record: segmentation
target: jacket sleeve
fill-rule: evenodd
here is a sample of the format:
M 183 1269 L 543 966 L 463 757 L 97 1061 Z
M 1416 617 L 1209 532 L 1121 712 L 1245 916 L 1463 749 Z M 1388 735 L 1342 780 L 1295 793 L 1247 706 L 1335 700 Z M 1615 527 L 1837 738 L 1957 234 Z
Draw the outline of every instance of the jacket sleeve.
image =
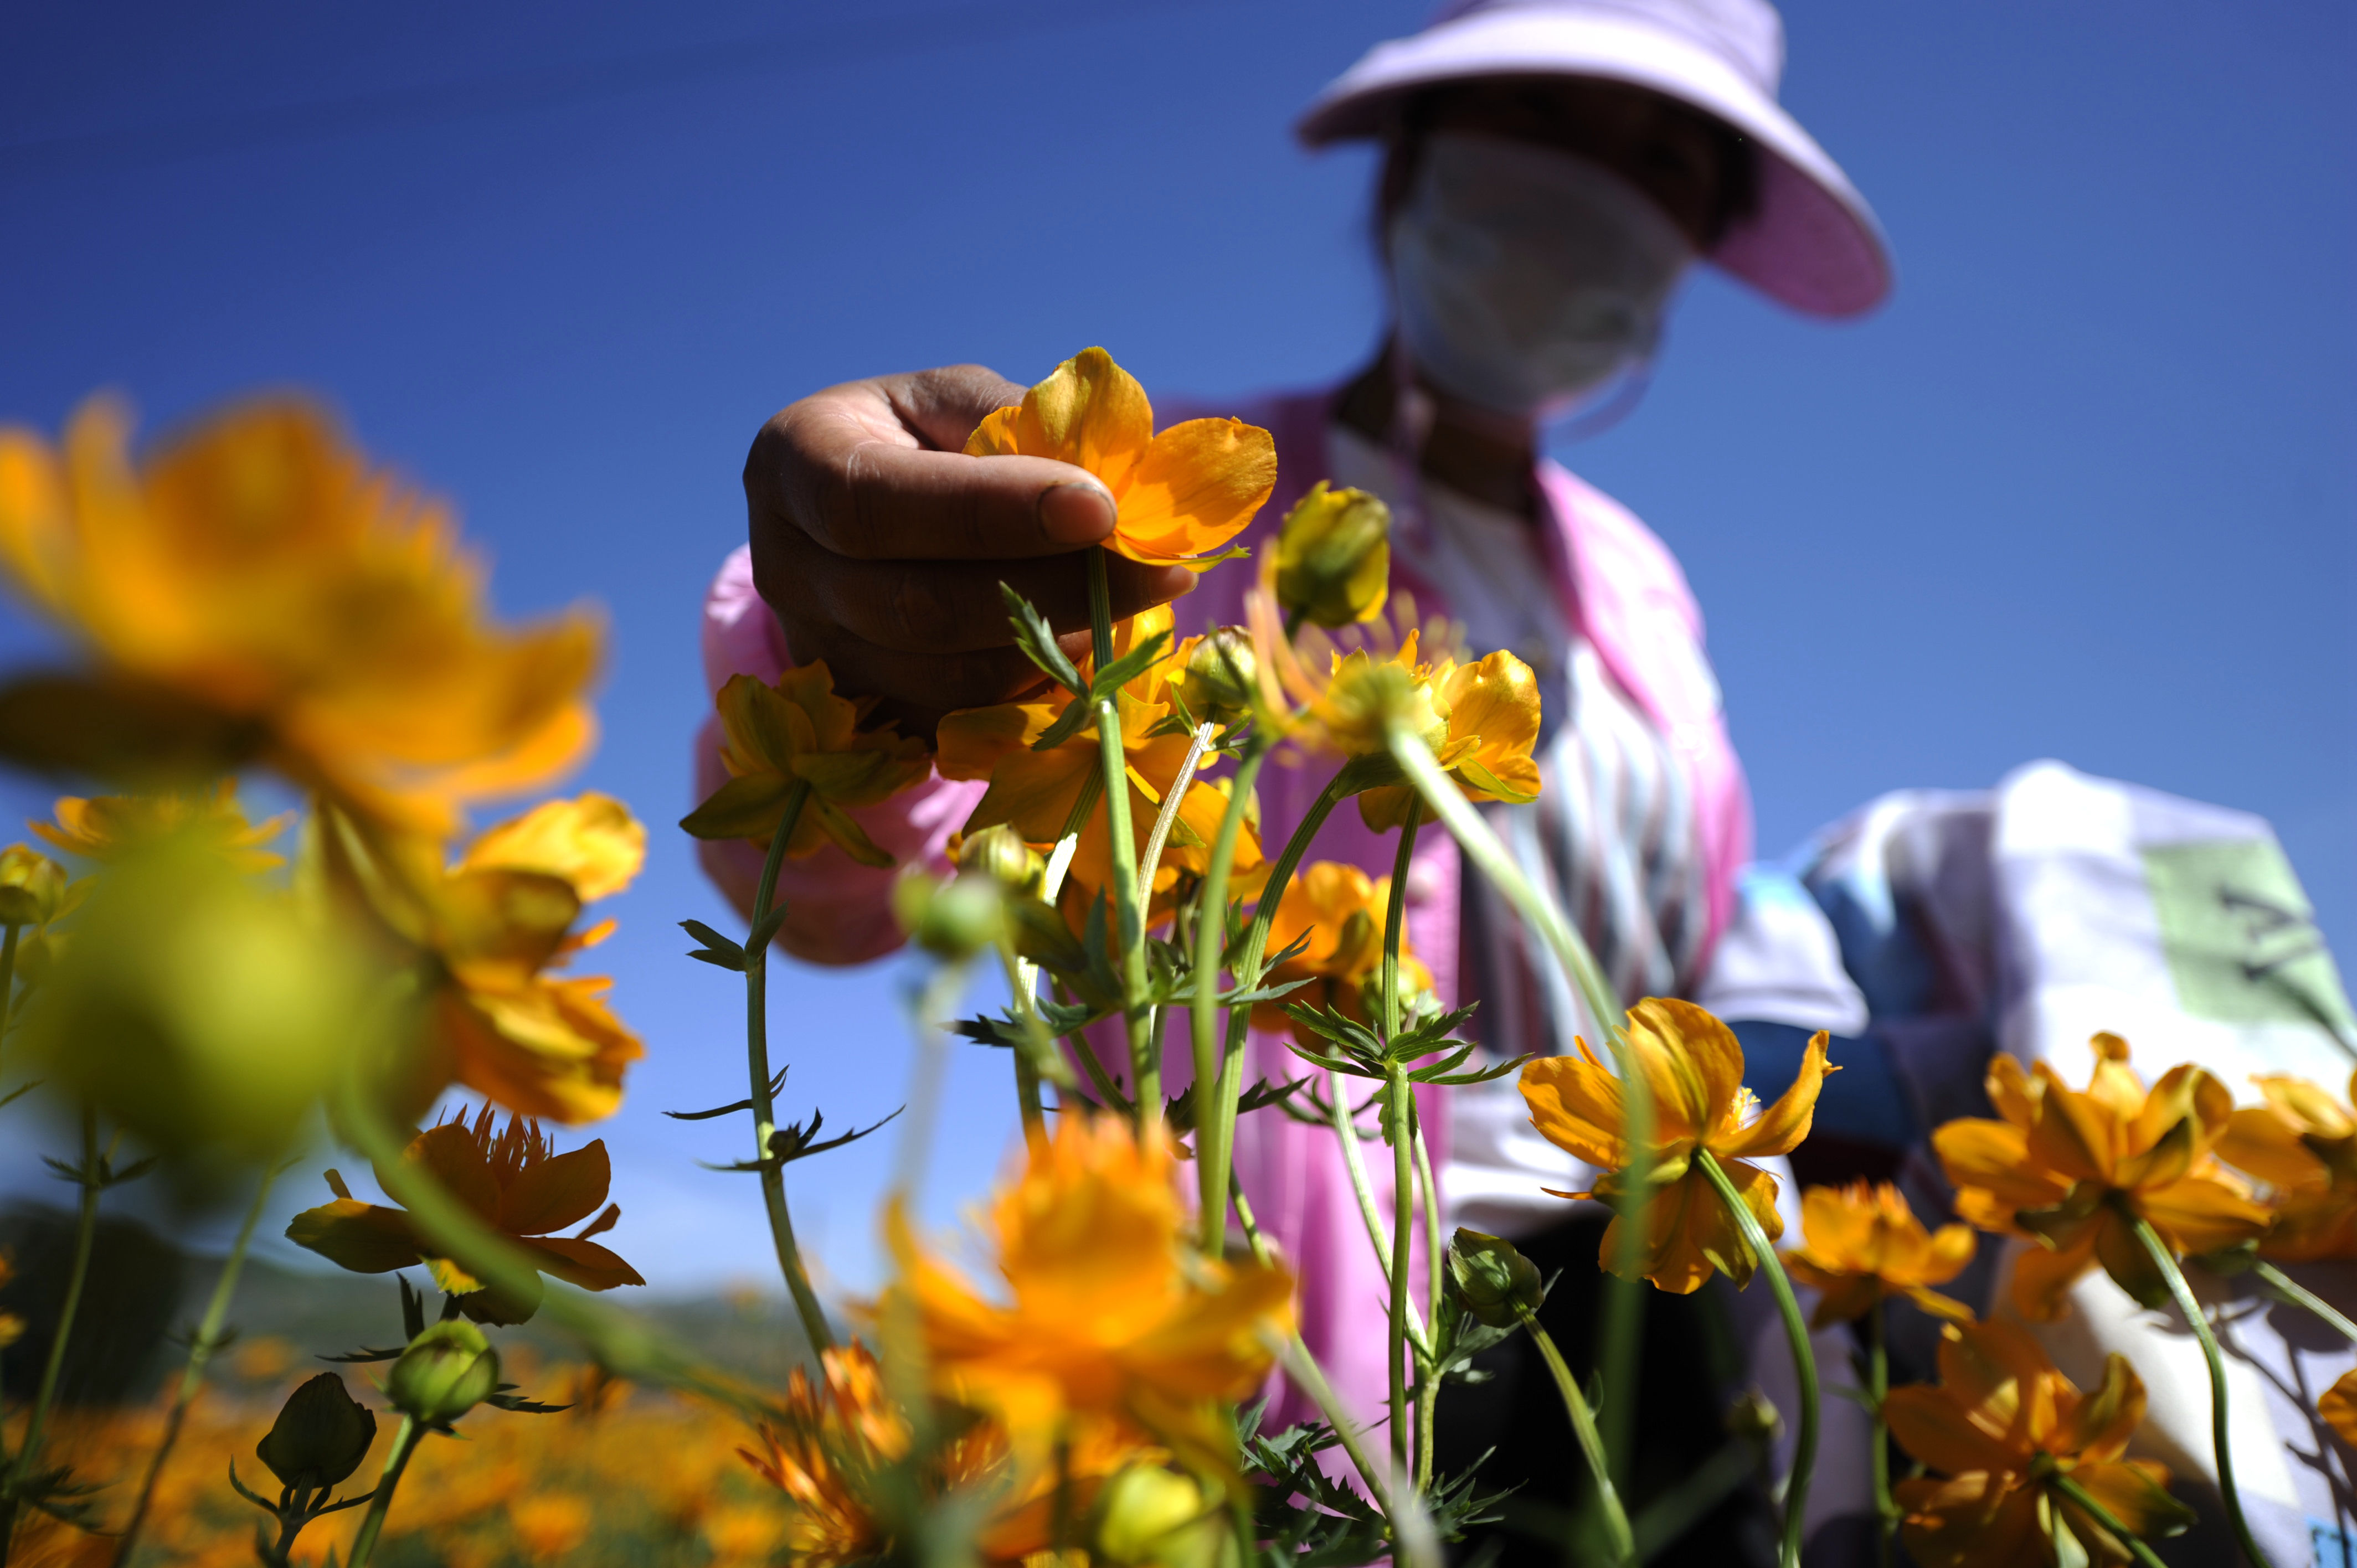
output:
M 777 941 L 787 952 L 808 962 L 834 965 L 856 964 L 890 953 L 904 940 L 890 909 L 889 894 L 899 865 L 919 862 L 939 871 L 945 866 L 945 842 L 968 816 L 985 785 L 945 780 L 937 776 L 889 800 L 850 813 L 897 865 L 889 869 L 863 866 L 829 843 L 809 857 L 784 862 L 776 894 L 789 910 Z M 730 554 L 706 594 L 702 626 L 702 656 L 708 692 L 715 693 L 730 676 L 741 673 L 773 682 L 792 663 L 776 619 L 754 587 L 748 546 Z M 704 841 L 697 846 L 702 867 L 737 909 L 748 918 L 764 853 L 745 841 Z M 708 715 L 697 730 L 694 752 L 694 800 L 703 800 L 726 781 L 716 718 Z

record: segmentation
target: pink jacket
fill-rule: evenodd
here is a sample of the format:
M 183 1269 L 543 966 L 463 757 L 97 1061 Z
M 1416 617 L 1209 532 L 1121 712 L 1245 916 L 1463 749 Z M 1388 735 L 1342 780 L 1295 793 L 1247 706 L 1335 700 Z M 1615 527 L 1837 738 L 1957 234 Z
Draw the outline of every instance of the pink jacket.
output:
M 1665 547 L 1626 510 L 1548 460 L 1536 474 L 1553 518 L 1542 535 L 1549 566 L 1574 623 L 1631 698 L 1663 727 L 1686 764 L 1709 886 L 1712 939 L 1728 918 L 1736 870 L 1749 855 L 1749 794 L 1724 726 L 1716 685 L 1701 658 L 1702 618 L 1679 567 Z M 1332 1134 L 1268 1111 L 1243 1119 L 1238 1133 L 1238 1174 L 1261 1222 L 1300 1269 L 1302 1332 L 1347 1404 L 1364 1422 L 1380 1418 L 1387 1385 L 1379 1326 L 1386 1313 L 1382 1278 Z M 808 961 L 848 965 L 888 953 L 902 940 L 888 907 L 892 873 L 862 867 L 831 846 L 783 867 L 779 894 L 791 909 L 780 941 Z M 753 588 L 748 549 L 726 561 L 707 596 L 702 639 L 706 678 L 713 689 L 738 671 L 773 681 L 790 661 L 781 632 Z M 1452 1005 L 1460 994 L 1458 851 L 1446 833 L 1427 831 L 1419 841 L 1406 896 L 1407 940 L 1432 971 L 1439 995 Z M 1262 549 L 1294 500 L 1324 475 L 1332 393 L 1279 395 L 1233 412 L 1273 431 L 1280 463 L 1276 492 L 1242 542 Z M 946 838 L 963 822 L 985 786 L 938 779 L 859 815 L 876 843 L 902 860 L 941 865 Z M 1254 572 L 1242 563 L 1210 574 L 1174 607 L 1178 635 L 1243 621 L 1243 596 Z M 1323 774 L 1273 764 L 1261 776 L 1264 842 L 1274 854 L 1323 785 Z M 1368 832 L 1347 806 L 1329 819 L 1306 860 L 1346 860 L 1387 875 L 1397 845 Z M 740 909 L 748 909 L 762 856 L 746 843 L 703 843 L 702 864 Z M 1254 1035 L 1251 1073 L 1282 1083 L 1308 1070 L 1276 1037 Z M 722 783 L 716 724 L 708 721 L 695 746 L 698 800 Z M 1419 1102 L 1437 1167 L 1447 1160 L 1447 1121 L 1437 1091 L 1426 1090 Z M 1268 1414 L 1275 1425 L 1315 1415 L 1307 1401 L 1286 1390 Z M 1426 615 L 1448 608 L 1426 584 L 1403 580 Z M 1388 1161 L 1369 1160 L 1379 1203 L 1389 1208 Z M 1173 1091 L 1189 1078 L 1183 1051 L 1168 1066 Z

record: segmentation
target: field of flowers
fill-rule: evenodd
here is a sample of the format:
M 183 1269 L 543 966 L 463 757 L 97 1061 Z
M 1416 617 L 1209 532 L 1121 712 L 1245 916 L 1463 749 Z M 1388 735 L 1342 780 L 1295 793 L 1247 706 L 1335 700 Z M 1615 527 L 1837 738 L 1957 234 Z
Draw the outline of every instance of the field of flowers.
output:
M 123 411 L 93 403 L 61 438 L 0 432 L 0 570 L 84 655 L 0 686 L 0 757 L 116 791 L 70 796 L 0 859 L 0 1116 L 47 1112 L 79 1130 L 75 1217 L 43 1333 L 0 1316 L 0 1341 L 28 1390 L 0 1425 L 0 1562 L 762 1563 L 1437 1566 L 1499 1503 L 1480 1470 L 1439 1470 L 1436 1411 L 1482 1349 L 1526 1335 L 1563 1405 L 1583 1500 L 1564 1550 L 1629 1565 L 1656 1543 L 1629 1466 L 1644 1291 L 1691 1294 L 1718 1275 L 1771 1295 L 1797 1374 L 1792 1463 L 1772 1487 L 1782 1568 L 1798 1568 L 1821 1416 L 1811 1326 L 1854 1325 L 1853 1396 L 1870 1412 L 1878 1552 L 1924 1565 L 2143 1563 L 2195 1519 L 2159 1463 L 2127 1455 L 2147 1391 L 2124 1357 L 2076 1387 L 2028 1332 L 2097 1268 L 2138 1303 L 2179 1309 L 2207 1357 L 2224 1521 L 2255 1564 L 2225 1442 L 2227 1384 L 2187 1271 L 2245 1275 L 2357 1339 L 2276 1262 L 2357 1255 L 2357 1111 L 2318 1085 L 2269 1079 L 2252 1107 L 2192 1065 L 2146 1079 L 2108 1034 L 2083 1088 L 1998 1057 L 1986 1081 L 1993 1117 L 1949 1122 L 1932 1138 L 1956 1201 L 1928 1227 L 1893 1187 L 1812 1187 L 1785 1251 L 1771 1161 L 1803 1144 L 1830 1061 L 1819 1034 L 1791 1086 L 1763 1105 L 1732 1031 L 1688 1002 L 1611 997 L 1574 927 L 1523 878 L 1478 806 L 1536 798 L 1539 684 L 1520 660 L 1386 618 L 1388 514 L 1372 496 L 1314 489 L 1254 567 L 1243 625 L 1176 639 L 1168 609 L 1112 618 L 1105 556 L 1213 571 L 1274 489 L 1269 435 L 1230 419 L 1155 427 L 1137 383 L 1091 349 L 975 430 L 969 454 L 1059 456 L 1095 472 L 1119 504 L 1115 536 L 1088 555 L 1092 623 L 1081 654 L 1011 589 L 1007 618 L 1041 684 L 1022 701 L 951 714 L 931 745 L 882 725 L 816 663 L 719 692 L 726 783 L 679 826 L 766 855 L 744 932 L 684 922 L 698 959 L 748 1001 L 744 1097 L 693 1115 L 737 1119 L 768 1220 L 745 1254 L 777 1268 L 813 1362 L 737 1357 L 605 1296 L 643 1278 L 618 1250 L 607 1145 L 574 1131 L 612 1113 L 641 1041 L 578 960 L 612 929 L 588 913 L 638 874 L 648 830 L 610 796 L 554 797 L 475 831 L 471 811 L 548 786 L 590 745 L 601 631 L 587 613 L 500 627 L 444 508 L 370 463 L 316 408 L 285 401 L 239 407 L 135 457 Z M 879 1130 L 780 1122 L 767 974 L 782 865 L 824 850 L 889 866 L 858 814 L 934 776 L 988 781 L 943 875 L 907 867 L 894 906 L 935 976 L 911 1010 L 926 1052 L 959 1037 L 1004 1053 L 1027 1157 L 982 1217 L 978 1280 L 888 1200 L 889 1283 L 831 1316 L 796 1240 L 784 1170 Z M 1598 1173 L 1580 1199 L 1610 1206 L 1598 1343 L 1565 1353 L 1539 1320 L 1548 1283 L 1509 1242 L 1440 1226 L 1419 1095 L 1512 1075 L 1538 1132 Z M 253 1195 L 185 1353 L 152 1404 L 106 1410 L 61 1399 L 108 1192 L 135 1180 Z M 1363 1425 L 1337 1397 L 1297 1311 L 1304 1266 L 1262 1230 L 1234 1174 L 1240 1117 L 1305 1122 L 1340 1151 L 1383 1285 L 1383 1418 Z M 1405 939 L 1406 874 L 1424 832 L 1449 833 L 1606 1027 L 1567 1057 L 1504 1059 L 1480 1052 Z M 382 1340 L 328 1347 L 226 1334 L 253 1228 L 279 1181 L 327 1195 L 286 1235 L 382 1293 Z M 1935 1381 L 1891 1387 L 1883 1320 L 1895 1297 L 1947 1322 Z M 2025 1242 L 2007 1299 L 1986 1320 L 1941 1291 L 1972 1261 L 1980 1231 Z M 1307 857 L 1317 829 L 1346 806 L 1396 846 L 1391 876 Z M 1256 786 L 1272 757 L 1327 780 L 1298 822 L 1263 822 Z M 260 771 L 300 791 L 300 811 L 251 822 L 235 779 Z M 975 965 L 1005 975 L 1011 1002 L 997 1016 L 948 1017 Z M 920 1098 L 891 1130 L 913 1169 L 939 1109 Z M 2357 1441 L 2355 1373 L 2323 1397 L 2320 1419 Z M 1287 1041 L 1288 1076 L 1247 1070 L 1254 1026 Z M 1318 1418 L 1275 1427 L 1263 1398 L 1278 1375 Z M 358 1198 L 343 1173 L 366 1166 L 390 1202 Z

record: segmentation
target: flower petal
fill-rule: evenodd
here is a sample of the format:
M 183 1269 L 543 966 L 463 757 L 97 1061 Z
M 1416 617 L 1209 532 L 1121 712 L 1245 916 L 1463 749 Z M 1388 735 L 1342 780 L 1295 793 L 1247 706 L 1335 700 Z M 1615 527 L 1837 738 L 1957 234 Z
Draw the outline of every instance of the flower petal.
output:
M 1168 562 L 1217 550 L 1244 528 L 1273 491 L 1277 469 L 1273 438 L 1267 431 L 1232 419 L 1198 419 L 1175 425 L 1153 438 L 1122 498 L 1112 547 L 1124 555 L 1147 562 Z
M 2157 1462 L 2138 1460 L 2117 1463 L 2083 1464 L 2072 1471 L 2072 1477 L 2128 1532 L 2147 1541 L 2162 1540 L 2182 1533 L 2199 1520 L 2196 1511 L 2167 1492 L 2168 1470 Z M 2072 1505 L 2061 1502 L 2074 1532 L 2083 1540 L 2096 1540 L 2110 1534 Z
M 632 1266 L 608 1249 L 595 1242 L 564 1238 L 540 1238 L 525 1242 L 525 1249 L 535 1256 L 535 1264 L 544 1271 L 587 1291 L 602 1291 L 627 1284 L 642 1286 L 646 1282 Z
M 1629 1159 L 1621 1083 L 1599 1063 L 1576 1056 L 1534 1058 L 1522 1069 L 1519 1082 L 1534 1126 L 1547 1141 L 1605 1171 L 1623 1169 Z
M 1740 1043 L 1724 1023 L 1701 1007 L 1678 999 L 1645 998 L 1628 1010 L 1628 1036 L 1631 1050 L 1641 1065 L 1653 1095 L 1657 1144 L 1706 1137 L 1716 1131 L 1736 1101 L 1742 1084 L 1744 1064 Z
M 1753 1122 L 1730 1142 L 1721 1146 L 1719 1151 L 1731 1158 L 1758 1157 L 1788 1154 L 1807 1137 L 1813 1123 L 1813 1112 L 1825 1075 L 1839 1069 L 1827 1065 L 1828 1034 L 1820 1030 L 1809 1040 L 1795 1082 Z
M 500 1229 L 514 1236 L 542 1236 L 579 1223 L 593 1215 L 606 1200 L 611 1178 L 609 1157 L 601 1138 L 573 1151 L 525 1166 L 501 1192 L 496 1219 Z
M 417 1238 L 405 1211 L 344 1198 L 295 1215 L 285 1233 L 289 1240 L 353 1273 L 378 1273 L 415 1265 L 421 1261 Z

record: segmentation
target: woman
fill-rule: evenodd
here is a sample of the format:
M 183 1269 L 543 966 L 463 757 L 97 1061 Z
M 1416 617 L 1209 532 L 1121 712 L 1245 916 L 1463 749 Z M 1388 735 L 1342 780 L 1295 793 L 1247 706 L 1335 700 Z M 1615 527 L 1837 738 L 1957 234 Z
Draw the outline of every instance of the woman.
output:
M 1704 257 L 1796 309 L 1833 317 L 1867 310 L 1888 292 L 1888 264 L 1872 215 L 1828 157 L 1774 103 L 1781 23 L 1764 0 L 1472 0 L 1412 38 L 1380 46 L 1322 92 L 1298 127 L 1308 144 L 1372 136 L 1385 143 L 1376 215 L 1395 312 L 1374 360 L 1340 387 L 1224 411 L 1272 430 L 1279 451 L 1278 491 L 1243 542 L 1265 542 L 1291 501 L 1318 478 L 1377 492 L 1394 506 L 1394 585 L 1461 624 L 1471 649 L 1512 648 L 1546 683 L 1542 800 L 1498 816 L 1511 843 L 1575 915 L 1623 996 L 1691 993 L 1735 905 L 1734 875 L 1749 852 L 1749 805 L 1701 643 L 1700 619 L 1674 560 L 1631 515 L 1538 454 L 1542 427 L 1569 415 L 1609 416 L 1641 391 L 1668 303 L 1687 264 Z M 726 567 L 706 607 L 710 679 L 823 658 L 843 690 L 877 695 L 884 713 L 925 732 L 947 711 L 1005 701 L 1038 681 L 1010 643 L 996 584 L 1009 581 L 1085 648 L 1082 550 L 1111 531 L 1111 500 L 1085 473 L 1041 459 L 960 456 L 974 424 L 1023 389 L 972 366 L 851 383 L 794 403 L 765 426 L 746 466 L 751 541 Z M 1304 1331 L 1346 1394 L 1372 1416 L 1383 1386 L 1374 1265 L 1329 1133 L 1262 1113 L 1240 1132 L 1239 1172 L 1259 1214 L 1305 1267 Z M 1537 1189 L 1564 1184 L 1565 1157 L 1529 1133 L 1511 1086 L 1427 1107 L 1453 1220 L 1522 1239 L 1547 1268 L 1575 1262 L 1550 1309 L 1575 1347 L 1593 1272 L 1596 1225 Z M 1445 1000 L 1480 999 L 1479 1033 L 1498 1052 L 1561 1051 L 1583 1023 L 1549 966 L 1526 962 L 1509 919 L 1461 877 L 1450 840 L 1424 835 L 1408 890 L 1408 935 Z M 860 962 L 895 946 L 888 879 L 830 851 L 786 868 L 787 949 L 815 962 Z M 1560 1501 L 1561 1416 L 1512 1379 L 1444 1401 L 1464 1462 L 1503 1437 Z M 981 789 L 938 780 L 869 814 L 870 834 L 901 859 L 937 856 Z M 1694 1344 L 1707 1325 L 1677 1319 L 1652 1333 L 1646 1401 L 1678 1406 L 1664 1434 L 1695 1430 L 1690 1399 L 1720 1397 Z M 1239 620 L 1247 571 L 1211 573 L 1176 609 L 1180 633 Z M 1192 576 L 1113 560 L 1116 615 L 1193 591 Z M 1339 812 L 1311 853 L 1385 874 L 1390 849 Z M 1280 843 L 1318 787 L 1305 773 L 1263 775 L 1265 831 Z M 705 865 L 743 906 L 759 865 L 746 845 L 706 844 Z M 1257 1070 L 1286 1079 L 1282 1047 L 1260 1040 Z M 710 736 L 699 743 L 700 788 L 720 780 Z M 1699 1305 L 1661 1297 L 1671 1318 Z

